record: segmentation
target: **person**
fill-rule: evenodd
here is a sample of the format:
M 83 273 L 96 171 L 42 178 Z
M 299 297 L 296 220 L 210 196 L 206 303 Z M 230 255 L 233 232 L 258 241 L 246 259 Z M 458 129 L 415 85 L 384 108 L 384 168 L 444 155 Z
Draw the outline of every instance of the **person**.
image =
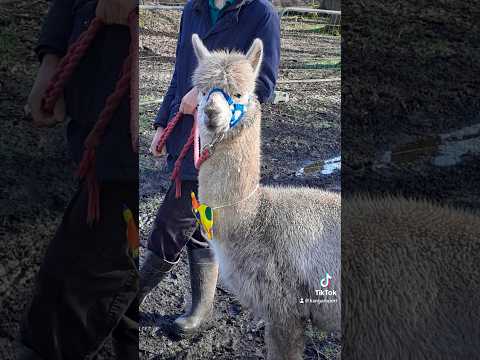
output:
M 277 78 L 280 58 L 280 20 L 275 8 L 268 0 L 191 0 L 186 3 L 182 14 L 176 52 L 176 62 L 170 85 L 154 122 L 156 131 L 150 149 L 153 156 L 161 156 L 168 152 L 167 167 L 171 171 L 192 129 L 193 114 L 197 106 L 198 91 L 191 86 L 191 77 L 196 66 L 196 62 L 191 39 L 194 32 L 199 35 L 209 50 L 222 49 L 238 50 L 246 53 L 255 38 L 260 38 L 264 45 L 264 59 L 257 83 L 256 94 L 261 103 L 271 100 L 273 96 Z M 171 184 L 157 213 L 147 246 L 140 260 L 140 301 L 142 302 L 148 294 L 178 262 L 183 248 L 187 247 L 190 271 L 192 302 L 188 311 L 174 321 L 169 330 L 178 337 L 191 336 L 210 325 L 218 272 L 218 267 L 212 249 L 196 227 L 192 212 L 190 194 L 198 188 L 197 174 L 193 160 L 193 150 L 190 151 L 183 162 L 181 173 L 181 198 L 175 199 L 175 183 Z M 160 138 L 170 119 L 179 111 L 184 114 L 180 123 L 176 126 L 166 142 L 166 149 L 157 149 Z
M 138 274 L 137 265 L 129 249 L 126 235 L 127 225 L 122 216 L 126 206 L 138 220 L 138 154 L 130 142 L 130 100 L 127 92 L 114 114 L 97 150 L 96 174 L 100 187 L 100 218 L 93 225 L 87 222 L 88 192 L 85 182 L 81 182 L 66 210 L 61 224 L 49 245 L 37 277 L 33 298 L 24 315 L 19 338 L 18 358 L 58 360 L 93 358 L 111 335 L 114 348 L 118 359 L 138 359 Z M 81 161 L 84 149 L 84 142 L 118 81 L 124 62 L 130 51 L 130 30 L 127 24 L 129 14 L 136 9 L 137 1 L 127 0 L 53 0 L 43 26 L 36 49 L 41 65 L 27 103 L 34 126 L 49 127 L 70 117 L 67 130 L 68 146 L 75 164 Z M 63 95 L 57 102 L 52 116 L 42 110 L 42 99 L 61 58 L 66 54 L 68 48 L 88 27 L 95 15 L 106 24 L 98 33 L 67 84 Z

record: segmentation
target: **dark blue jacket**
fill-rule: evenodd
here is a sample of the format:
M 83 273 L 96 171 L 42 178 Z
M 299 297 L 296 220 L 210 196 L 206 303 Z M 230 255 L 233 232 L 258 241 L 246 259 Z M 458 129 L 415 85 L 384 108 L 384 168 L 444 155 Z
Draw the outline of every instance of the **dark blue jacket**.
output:
M 122 69 L 124 61 L 129 54 L 130 34 L 128 27 L 119 25 L 110 25 L 101 30 L 93 42 L 91 47 L 76 69 L 65 89 L 65 95 L 67 114 L 71 119 L 68 125 L 67 134 L 69 149 L 74 161 L 78 164 L 82 158 L 85 139 L 93 127 L 105 105 L 106 99 L 114 90 Z M 114 114 L 97 150 L 96 171 L 100 181 L 138 181 L 138 154 L 132 150 L 130 136 L 130 103 L 128 93 L 123 99 Z M 66 53 L 68 46 L 78 39 L 81 33 L 86 30 L 94 17 L 97 1 L 93 0 L 53 0 L 49 12 L 44 22 L 36 51 L 40 58 L 47 53 L 55 54 L 62 56 Z
M 154 123 L 155 127 L 160 126 L 165 127 L 170 120 L 178 110 L 183 97 L 192 87 L 191 78 L 197 63 L 191 40 L 192 34 L 197 33 L 209 50 L 222 49 L 235 49 L 246 53 L 255 38 L 261 38 L 264 44 L 264 60 L 257 84 L 256 94 L 261 102 L 265 102 L 272 98 L 277 78 L 280 58 L 280 22 L 276 10 L 268 0 L 238 0 L 224 10 L 213 27 L 210 16 L 208 0 L 190 0 L 185 6 L 182 16 L 176 52 L 176 64 L 171 83 Z M 193 120 L 193 116 L 185 116 L 176 127 L 167 141 L 168 163 L 169 172 L 173 170 L 174 163 L 186 142 L 191 131 Z M 198 177 L 193 162 L 193 151 L 190 151 L 182 165 L 182 180 L 194 180 Z

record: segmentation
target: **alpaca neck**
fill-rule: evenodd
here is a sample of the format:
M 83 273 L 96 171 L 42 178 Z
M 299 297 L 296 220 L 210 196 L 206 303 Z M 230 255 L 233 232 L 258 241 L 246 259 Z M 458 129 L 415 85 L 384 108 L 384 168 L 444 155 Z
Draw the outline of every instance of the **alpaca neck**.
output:
M 232 138 L 227 138 L 223 142 L 218 144 L 210 158 L 201 166 L 199 174 L 199 195 L 200 201 L 205 203 L 212 207 L 216 207 L 236 203 L 245 199 L 257 188 L 260 180 L 260 121 L 255 121 L 251 126 L 241 129 L 238 134 Z M 245 201 L 251 204 L 257 198 L 253 196 Z M 244 203 L 236 208 L 244 208 Z

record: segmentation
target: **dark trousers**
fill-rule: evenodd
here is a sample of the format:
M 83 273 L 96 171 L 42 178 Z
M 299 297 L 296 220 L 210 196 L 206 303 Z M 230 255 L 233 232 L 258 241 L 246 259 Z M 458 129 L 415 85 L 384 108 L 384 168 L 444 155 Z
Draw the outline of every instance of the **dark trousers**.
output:
M 130 208 L 134 215 L 134 219 L 138 219 L 138 183 L 102 183 L 100 193 L 100 221 L 91 227 L 86 222 L 88 195 L 86 190 L 82 185 L 70 202 L 58 231 L 49 245 L 38 275 L 33 298 L 22 323 L 21 336 L 22 342 L 39 354 L 42 358 L 50 360 L 92 359 L 111 334 L 116 340 L 138 346 L 138 303 L 136 299 L 138 291 L 138 274 L 137 265 L 129 253 L 126 235 L 126 226 L 122 214 L 124 205 Z
M 163 259 L 173 263 L 177 261 L 181 252 L 186 245 L 191 248 L 209 248 L 208 241 L 202 237 L 200 229 L 196 227 L 196 221 L 192 211 L 191 194 L 192 190 L 197 196 L 198 186 L 198 181 L 182 181 L 181 198 L 175 199 L 175 185 L 172 183 L 157 213 L 148 243 L 148 248 Z

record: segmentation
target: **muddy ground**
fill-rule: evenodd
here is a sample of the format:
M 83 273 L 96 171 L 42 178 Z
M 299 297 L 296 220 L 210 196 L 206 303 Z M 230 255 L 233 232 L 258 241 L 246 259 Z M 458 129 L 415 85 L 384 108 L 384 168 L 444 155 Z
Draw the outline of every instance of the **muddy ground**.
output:
M 324 64 L 332 65 L 340 61 L 340 37 L 326 37 L 317 32 L 316 20 L 291 17 L 282 21 L 282 55 L 280 80 L 327 79 L 331 82 L 297 83 L 280 83 L 276 90 L 289 93 L 289 101 L 285 103 L 263 105 L 262 134 L 262 183 L 280 185 L 303 185 L 340 190 L 340 179 L 338 171 L 326 177 L 316 168 L 305 175 L 296 174 L 304 166 L 340 155 L 340 71 Z M 265 354 L 262 323 L 254 319 L 250 311 L 242 307 L 234 297 L 218 287 L 215 302 L 215 327 L 198 338 L 179 341 L 168 337 L 167 324 L 184 309 L 189 297 L 189 280 L 187 259 L 185 253 L 174 271 L 149 296 L 141 307 L 141 336 L 140 347 L 142 359 L 263 359 Z M 146 152 L 153 135 L 151 125 L 159 105 L 153 102 L 163 96 L 169 84 L 174 63 L 176 39 L 180 13 L 172 11 L 156 11 L 142 14 L 141 86 L 141 103 L 150 103 L 141 107 L 141 214 L 140 221 L 142 240 L 145 244 L 156 211 L 168 185 L 168 175 L 163 172 L 161 162 L 153 160 Z M 335 336 L 308 329 L 308 340 L 305 352 L 305 359 L 335 359 L 340 352 L 340 342 Z M 319 69 L 304 70 L 307 64 L 318 65 Z
M 12 341 L 17 334 L 19 320 L 31 292 L 34 278 L 49 240 L 53 235 L 74 188 L 73 168 L 70 160 L 66 155 L 63 125 L 53 129 L 34 129 L 23 117 L 23 108 L 39 64 L 33 52 L 42 18 L 47 10 L 47 1 L 14 1 L 6 4 L 0 4 L 0 118 L 0 184 L 0 196 L 1 200 L 0 213 L 0 235 L 1 239 L 0 254 L 2 260 L 0 271 L 0 359 L 13 359 Z
M 432 159 L 437 151 L 433 139 L 480 123 L 480 98 L 477 93 L 480 88 L 480 66 L 478 8 L 473 9 L 471 3 L 448 0 L 434 3 L 422 3 L 412 0 L 387 4 L 370 0 L 342 2 L 343 46 L 342 57 L 342 148 L 343 166 L 342 170 L 343 194 L 358 192 L 401 194 L 408 197 L 424 198 L 444 204 L 462 208 L 480 209 L 479 167 L 480 151 L 480 132 L 468 135 L 474 145 L 462 155 L 460 161 L 456 165 L 443 167 L 432 165 Z M 409 158 L 387 164 L 378 164 L 378 160 L 388 151 L 396 151 L 400 148 L 415 150 Z M 455 149 L 465 150 L 465 143 L 460 142 Z

